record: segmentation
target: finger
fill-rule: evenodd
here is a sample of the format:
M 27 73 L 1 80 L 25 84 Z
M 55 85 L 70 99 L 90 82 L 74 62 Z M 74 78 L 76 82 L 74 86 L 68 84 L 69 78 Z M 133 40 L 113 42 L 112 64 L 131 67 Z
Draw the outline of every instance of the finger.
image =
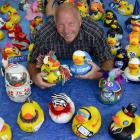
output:
M 43 86 L 45 88 L 49 88 L 55 86 L 56 84 L 44 83 Z
M 83 79 L 88 79 L 88 75 L 86 74 L 84 75 L 79 75 L 75 76 L 76 78 Z
M 91 65 L 93 68 L 100 69 L 100 67 L 92 61 L 89 60 L 87 63 Z

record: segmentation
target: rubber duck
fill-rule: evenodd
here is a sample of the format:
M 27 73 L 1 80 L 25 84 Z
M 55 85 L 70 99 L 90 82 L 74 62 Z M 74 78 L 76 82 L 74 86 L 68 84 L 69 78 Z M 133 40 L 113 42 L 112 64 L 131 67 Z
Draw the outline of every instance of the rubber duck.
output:
M 34 47 L 34 45 L 35 44 L 31 43 L 28 48 L 28 61 L 30 61 L 30 55 Z
M 34 18 L 38 16 L 43 18 L 43 13 L 39 11 L 38 5 L 37 1 L 33 1 L 35 2 L 31 3 L 29 7 L 26 11 L 26 14 L 28 15 L 25 16 L 26 20 L 30 21 L 34 19 Z
M 111 123 L 109 127 L 109 134 L 116 140 L 133 140 L 137 139 L 140 135 L 140 117 L 136 114 L 135 113 L 137 109 L 136 105 L 132 103 L 131 103 L 126 107 L 122 107 L 122 110 L 118 111 L 115 116 L 112 117 L 113 121 Z
M 99 130 L 101 125 L 101 121 L 102 121 L 101 115 L 98 109 L 94 106 L 89 106 L 87 107 L 83 107 L 79 109 L 73 120 L 72 125 L 72 129 L 75 134 L 79 137 L 82 138 L 86 138 L 91 137 L 96 134 Z
M 25 102 L 27 98 L 31 95 L 31 82 L 29 74 L 26 68 L 22 65 L 17 63 L 18 64 L 9 63 L 7 67 L 5 69 L 5 82 L 6 90 L 7 94 L 12 101 L 17 102 Z
M 18 48 L 15 47 L 12 43 L 8 42 L 5 44 L 5 46 L 3 50 L 7 55 L 9 58 L 12 57 L 17 56 L 21 56 L 21 53 Z
M 117 50 L 121 49 L 122 47 L 121 48 L 122 35 L 118 33 L 119 32 L 111 28 L 107 31 L 107 44 L 111 49 L 112 56 L 113 54 L 115 56 L 117 52 Z
M 72 67 L 71 65 L 71 70 L 73 74 L 78 75 L 84 75 L 85 74 L 91 70 L 92 66 L 87 63 L 87 61 L 92 61 L 92 60 L 88 53 L 84 51 L 78 50 L 74 52 L 72 57 L 73 63 Z
M 4 34 L 2 30 L 0 30 L 0 39 L 1 41 L 4 37 Z
M 36 32 L 41 28 L 43 21 L 42 17 L 37 16 L 37 17 L 34 18 L 30 23 L 30 31 L 31 33 Z
M 121 0 L 113 0 L 113 2 L 110 2 L 109 5 L 113 10 L 115 8 L 116 10 L 119 6 L 119 4 Z
M 126 29 L 129 31 L 132 31 L 132 23 L 136 22 L 138 23 L 136 24 L 140 26 L 140 21 L 139 23 L 140 18 L 140 14 L 139 11 L 140 7 L 138 1 L 139 0 L 136 0 L 135 3 L 133 11 L 133 15 L 132 13 L 131 17 L 128 18 L 125 22 Z M 138 21 L 139 22 L 137 22 L 137 21 Z
M 19 113 L 18 112 L 17 124 L 19 125 L 20 129 L 26 132 L 34 132 L 38 131 L 42 124 L 43 124 L 44 120 L 44 113 L 42 109 L 38 103 L 37 102 L 30 99 L 26 99 L 28 100 L 23 104 Z
M 99 80 L 100 96 L 99 96 L 101 101 L 105 104 L 111 104 L 115 103 L 121 99 L 122 93 L 122 88 L 120 83 L 122 82 L 121 70 L 116 68 L 117 69 L 114 69 L 108 72 L 104 72 L 103 75 L 103 77 Z
M 134 37 L 131 37 L 129 41 L 129 45 L 127 47 L 126 45 L 127 55 L 128 53 L 129 58 L 136 57 L 140 57 L 140 49 L 139 38 L 132 36 Z
M 115 31 L 116 31 L 117 35 L 117 37 L 120 41 L 122 38 L 123 34 L 123 30 L 121 26 L 118 22 L 117 20 L 114 20 L 110 26 L 111 29 Z
M 102 19 L 104 11 L 103 6 L 101 2 L 95 2 L 95 1 L 91 3 L 90 12 L 90 16 L 93 20 L 97 21 L 101 19 Z
M 117 9 L 120 14 L 124 16 L 127 16 L 132 14 L 133 12 L 133 5 L 131 4 L 127 4 L 129 3 L 125 0 L 123 0 L 119 2 L 119 5 Z
M 21 17 L 17 14 L 13 14 L 13 15 L 9 17 L 9 21 L 13 22 L 15 24 L 19 23 L 21 19 Z
M 140 81 L 140 70 L 139 66 L 140 64 L 140 60 L 137 58 L 131 58 L 129 61 L 128 66 L 125 70 L 124 73 L 128 80 L 133 81 Z
M 49 54 L 44 56 L 45 55 L 39 55 L 37 59 L 37 67 L 42 69 L 41 70 L 41 71 L 43 79 L 50 83 L 56 83 L 61 81 L 63 85 L 68 79 L 69 81 L 71 74 L 68 66 L 66 65 L 61 65 L 59 61 L 57 59 L 56 55 L 54 55 L 54 52 L 50 52 Z
M 11 4 L 6 3 L 4 4 L 0 7 L 0 12 L 3 14 L 7 14 L 12 15 L 13 14 L 17 14 L 17 10 L 10 5 Z
M 49 114 L 52 120 L 57 123 L 66 123 L 70 121 L 73 116 L 75 112 L 75 107 L 73 102 L 67 95 L 63 93 L 58 93 L 60 94 L 54 94 L 51 96 L 52 100 L 49 104 Z
M 24 11 L 25 10 L 26 11 L 29 7 L 30 5 L 27 0 L 20 0 L 18 6 L 20 10 Z
M 84 17 L 89 16 L 89 8 L 87 3 L 86 0 L 79 0 L 77 3 L 77 7 L 80 12 L 81 16 Z
M 129 59 L 127 53 L 128 52 L 124 49 L 122 48 L 118 50 L 117 49 L 117 54 L 115 55 L 114 62 L 114 68 L 120 68 L 123 72 L 125 69 L 128 65 Z
M 5 122 L 3 119 L 3 118 L 0 117 L 0 139 L 3 140 L 12 140 L 12 132 L 10 126 L 6 123 Z
M 104 16 L 103 23 L 105 27 L 110 27 L 111 25 L 114 21 L 114 20 L 117 21 L 117 17 L 115 13 L 111 10 L 106 10 Z

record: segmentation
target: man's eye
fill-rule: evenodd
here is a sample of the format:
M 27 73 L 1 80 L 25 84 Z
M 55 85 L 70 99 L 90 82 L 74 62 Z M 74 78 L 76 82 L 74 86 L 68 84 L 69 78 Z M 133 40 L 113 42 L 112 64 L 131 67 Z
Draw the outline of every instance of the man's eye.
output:
M 63 25 L 58 25 L 59 30 L 61 28 L 63 28 Z
M 72 27 L 74 24 L 75 23 L 71 23 L 68 25 Z

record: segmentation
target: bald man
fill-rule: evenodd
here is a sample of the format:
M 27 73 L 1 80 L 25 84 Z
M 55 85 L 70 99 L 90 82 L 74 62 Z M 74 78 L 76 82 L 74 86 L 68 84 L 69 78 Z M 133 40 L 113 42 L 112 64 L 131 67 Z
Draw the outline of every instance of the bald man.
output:
M 28 65 L 28 69 L 31 77 L 34 83 L 41 88 L 46 88 L 54 86 L 56 84 L 52 84 L 48 83 L 42 79 L 40 71 L 41 70 L 36 68 L 36 59 L 40 54 L 44 55 L 50 53 L 48 52 L 52 51 L 56 52 L 56 55 L 58 59 L 65 59 L 67 58 L 72 59 L 73 52 L 77 50 L 81 50 L 86 51 L 92 56 L 97 59 L 101 65 L 101 69 L 108 70 L 112 69 L 113 65 L 113 57 L 110 51 L 110 49 L 106 44 L 106 43 L 103 30 L 97 23 L 92 21 L 90 18 L 86 17 L 82 18 L 78 10 L 75 6 L 72 5 L 67 3 L 63 3 L 54 10 L 46 13 L 49 15 L 53 15 L 48 18 L 46 25 L 42 27 L 38 33 L 36 35 L 31 41 L 33 42 L 35 46 L 30 56 L 30 61 Z M 100 71 L 100 67 L 95 64 L 96 63 L 90 62 L 88 63 L 92 65 L 92 67 L 91 71 L 84 75 L 78 76 L 78 78 L 87 79 L 97 79 L 101 77 L 103 75 L 98 71 Z

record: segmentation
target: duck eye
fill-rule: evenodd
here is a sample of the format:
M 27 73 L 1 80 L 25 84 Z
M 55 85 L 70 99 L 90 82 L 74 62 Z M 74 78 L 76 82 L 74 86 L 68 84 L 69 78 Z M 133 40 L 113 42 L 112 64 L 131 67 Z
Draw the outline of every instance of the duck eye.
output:
M 125 124 L 125 126 L 129 124 L 129 122 L 128 121 L 124 121 L 123 124 L 124 126 Z

